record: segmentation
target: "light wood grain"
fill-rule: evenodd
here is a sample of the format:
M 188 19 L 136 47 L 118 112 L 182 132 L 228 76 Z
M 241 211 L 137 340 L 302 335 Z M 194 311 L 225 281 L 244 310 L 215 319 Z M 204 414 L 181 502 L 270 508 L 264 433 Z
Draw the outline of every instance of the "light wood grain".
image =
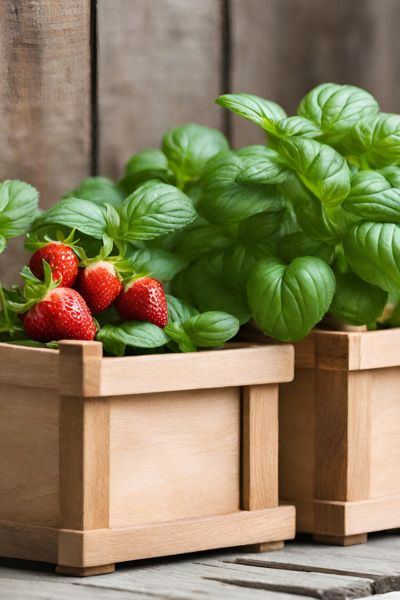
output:
M 371 404 L 371 472 L 370 495 L 372 499 L 384 496 L 400 495 L 399 465 L 400 461 L 400 404 L 399 397 L 400 375 L 400 367 L 395 368 L 378 369 L 371 372 L 372 383 Z
M 285 501 L 310 500 L 314 498 L 315 460 L 315 431 L 316 375 L 315 371 L 307 369 L 296 369 L 294 383 L 282 384 L 279 389 L 279 484 L 280 498 Z M 299 510 L 298 516 L 304 512 Z
M 110 405 L 107 399 L 95 398 L 85 401 L 85 395 L 93 395 L 98 388 L 102 351 L 102 344 L 95 342 L 66 342 L 60 343 L 60 448 L 59 452 L 60 484 L 60 527 L 74 529 L 93 529 L 97 527 L 107 527 L 109 522 L 109 473 Z
M 114 563 L 110 564 L 102 565 L 90 567 L 73 567 L 62 565 L 57 565 L 55 572 L 60 575 L 65 575 L 73 577 L 89 577 L 95 575 L 101 575 L 113 573 L 115 570 L 115 564 Z
M 6 557 L 41 561 L 53 563 L 57 562 L 58 550 L 58 530 L 55 528 L 31 525 L 24 523 L 15 523 L 0 521 L 0 557 Z
M 255 543 L 261 539 L 266 542 L 294 538 L 294 509 L 290 505 L 257 511 L 243 511 L 222 515 L 179 520 L 171 522 L 126 528 L 110 529 L 101 529 L 84 532 L 60 531 L 60 548 L 59 563 L 74 566 L 92 566 L 114 562 L 170 555 L 216 548 L 243 545 Z M 82 539 L 82 556 L 68 550 L 76 547 L 70 538 Z
M 358 545 L 367 543 L 368 539 L 367 534 L 362 533 L 362 534 L 342 536 L 330 535 L 314 535 L 313 539 L 316 543 L 333 545 L 338 546 L 345 546 L 343 547 Z
M 169 128 L 193 121 L 218 128 L 224 124 L 222 110 L 215 106 L 213 101 L 221 92 L 222 44 L 222 0 L 151 0 L 98 0 L 98 34 L 100 42 L 98 52 L 99 124 L 99 165 L 101 173 L 115 177 L 120 177 L 123 165 L 133 153 L 146 148 L 159 147 L 163 133 Z
M 100 389 L 101 367 L 103 347 L 101 342 L 90 341 L 90 342 L 71 340 L 65 340 L 60 342 L 59 359 L 59 383 L 60 393 L 68 396 L 91 397 L 100 395 Z
M 315 498 L 323 500 L 356 500 L 367 498 L 369 494 L 371 426 L 370 404 L 371 381 L 369 372 L 317 371 L 316 401 L 315 490 Z
M 315 532 L 330 535 L 354 535 L 376 531 L 396 528 L 400 527 L 400 495 L 388 497 L 368 499 L 359 501 L 349 502 L 333 502 L 315 501 L 314 505 L 315 513 Z
M 254 510 L 273 507 L 278 505 L 278 388 L 276 384 L 260 386 L 247 386 L 243 389 L 242 452 L 242 507 L 246 510 Z
M 109 463 L 110 459 L 109 444 L 109 424 L 110 407 L 107 399 L 93 399 L 86 401 L 82 398 L 75 397 L 61 396 L 60 403 L 60 527 L 81 530 L 108 526 L 109 520 Z
M 395 112 L 400 103 L 399 76 L 395 59 L 400 49 L 395 25 L 398 12 L 397 0 L 386 0 L 378 3 L 374 0 L 363 0 L 361 12 L 359 2 L 322 2 L 318 0 L 245 0 L 231 0 L 231 87 L 234 92 L 254 93 L 280 103 L 292 115 L 302 96 L 317 84 L 329 81 L 354 84 L 364 87 L 373 93 L 381 104 L 383 110 Z M 264 136 L 261 129 L 239 117 L 232 117 L 233 141 L 236 146 L 263 142 Z
M 0 343 L 0 383 L 13 384 L 21 386 L 57 389 L 59 380 L 58 373 L 58 351 L 47 349 L 26 347 L 15 345 Z
M 289 345 L 276 345 L 272 346 L 259 346 L 218 350 L 184 354 L 156 355 L 116 358 L 107 358 L 102 361 L 100 394 L 107 396 L 135 393 L 154 393 L 163 391 L 184 390 L 251 385 L 289 381 L 293 378 L 293 347 Z M 155 371 L 158 377 L 153 377 Z
M 194 517 L 234 512 L 239 509 L 240 394 L 238 388 L 224 388 L 115 398 L 111 405 L 110 484 L 110 527 L 122 527 Z M 271 486 L 275 483 L 271 472 Z
M 49 390 L 0 384 L 0 520 L 5 521 L 56 526 L 58 522 L 58 428 L 59 406 L 57 394 Z M 20 364 L 17 369 L 21 370 Z

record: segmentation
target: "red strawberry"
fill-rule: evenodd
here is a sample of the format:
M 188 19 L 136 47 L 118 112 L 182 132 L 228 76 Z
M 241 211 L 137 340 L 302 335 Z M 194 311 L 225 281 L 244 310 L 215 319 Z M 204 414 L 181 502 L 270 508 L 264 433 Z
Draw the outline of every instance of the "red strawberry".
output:
M 44 342 L 54 341 L 64 339 L 87 340 L 94 340 L 96 333 L 96 327 L 88 307 L 79 293 L 71 288 L 59 287 L 51 290 L 24 315 L 23 323 L 26 334 L 34 340 Z
M 146 276 L 135 280 L 129 284 L 119 296 L 116 303 L 116 308 L 120 316 L 124 320 L 138 320 L 150 322 L 160 327 L 165 327 L 168 322 L 168 310 L 165 295 L 162 284 L 157 279 Z
M 64 287 L 72 287 L 78 275 L 78 266 L 79 262 L 77 256 L 71 247 L 59 242 L 51 242 L 46 245 L 36 250 L 32 256 L 29 263 L 30 268 L 36 277 L 43 280 L 44 276 L 43 263 L 44 259 L 51 267 L 53 280 L 56 281 L 61 278 L 61 285 Z
M 93 313 L 97 313 L 106 310 L 111 305 L 121 292 L 122 288 L 122 284 L 117 275 L 115 268 L 111 263 L 104 261 L 99 261 L 89 265 L 85 268 L 80 270 L 78 281 L 78 289 Z

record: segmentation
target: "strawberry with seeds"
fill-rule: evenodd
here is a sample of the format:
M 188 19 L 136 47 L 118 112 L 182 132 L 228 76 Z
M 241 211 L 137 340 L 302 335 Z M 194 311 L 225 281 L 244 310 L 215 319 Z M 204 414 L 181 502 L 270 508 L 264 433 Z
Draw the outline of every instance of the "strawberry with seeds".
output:
M 103 311 L 110 307 L 111 305 L 119 295 L 123 286 L 115 267 L 111 262 L 99 260 L 80 270 L 78 281 L 78 290 L 86 301 L 90 309 L 94 313 L 98 313 Z
M 128 321 L 133 320 L 147 321 L 163 328 L 168 324 L 168 310 L 167 303 L 163 287 L 161 282 L 149 276 L 139 276 L 126 285 L 116 302 L 116 309 L 121 318 Z
M 31 339 L 42 342 L 56 341 L 63 339 L 85 340 L 92 341 L 96 335 L 96 325 L 86 303 L 80 294 L 75 289 L 64 287 L 58 287 L 60 280 L 54 281 L 52 271 L 48 263 L 44 261 L 44 283 L 35 277 L 29 268 L 25 267 L 21 274 L 25 281 L 24 294 L 26 302 L 22 303 L 10 302 L 9 304 L 15 312 L 23 313 L 22 319 L 25 332 Z
M 97 257 L 93 258 L 88 258 L 82 248 L 80 249 L 81 267 L 77 282 L 77 288 L 87 303 L 90 309 L 93 313 L 97 313 L 107 310 L 114 302 L 122 290 L 122 278 L 119 271 L 127 271 L 132 272 L 132 266 L 121 254 L 110 256 L 114 248 L 114 242 L 107 234 L 103 238 L 103 244 Z
M 73 240 L 74 232 L 71 235 L 61 241 L 56 241 L 46 238 L 44 242 L 29 238 L 25 245 L 28 250 L 35 250 L 29 262 L 29 266 L 33 274 L 42 281 L 44 277 L 43 260 L 48 263 L 52 272 L 54 281 L 60 280 L 62 287 L 73 287 L 78 275 L 79 259 L 73 248 L 74 244 Z

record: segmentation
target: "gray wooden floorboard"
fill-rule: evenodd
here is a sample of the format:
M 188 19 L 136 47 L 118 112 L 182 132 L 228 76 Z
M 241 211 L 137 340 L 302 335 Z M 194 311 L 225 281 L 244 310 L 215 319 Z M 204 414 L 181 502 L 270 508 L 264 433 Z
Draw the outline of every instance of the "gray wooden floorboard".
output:
M 376 600 L 400 600 L 400 534 L 387 534 L 379 536 L 371 536 L 368 544 L 346 548 L 317 545 L 305 540 L 288 543 L 283 551 L 258 554 L 247 553 L 239 549 L 195 554 L 178 557 L 126 563 L 117 566 L 116 572 L 108 575 L 86 578 L 72 578 L 55 575 L 51 565 L 4 560 L 0 561 L 0 600 L 60 600 L 66 598 L 73 600 L 101 599 L 118 600 L 308 600 L 315 597 L 324 600 L 349 600 L 355 598 L 367 597 Z
M 344 548 L 335 546 L 326 546 L 304 542 L 288 543 L 283 551 L 257 554 L 235 555 L 226 556 L 224 560 L 246 565 L 261 566 L 265 568 L 277 568 L 302 572 L 307 571 L 368 578 L 374 580 L 374 593 L 383 593 L 400 590 L 400 535 L 387 534 L 378 536 L 371 536 L 370 541 L 366 544 Z

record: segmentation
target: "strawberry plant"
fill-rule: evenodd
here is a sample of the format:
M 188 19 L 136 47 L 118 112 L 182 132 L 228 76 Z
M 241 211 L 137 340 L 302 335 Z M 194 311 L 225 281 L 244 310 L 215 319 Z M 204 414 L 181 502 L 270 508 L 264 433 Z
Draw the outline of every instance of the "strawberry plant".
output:
M 60 201 L 47 211 L 37 215 L 33 223 L 24 220 L 22 233 L 31 225 L 25 248 L 33 253 L 27 266 L 22 271 L 24 286 L 1 291 L 2 317 L 0 332 L 1 340 L 34 345 L 42 343 L 52 346 L 60 339 L 100 340 L 110 354 L 174 351 L 190 351 L 222 345 L 237 333 L 240 324 L 233 315 L 211 311 L 199 311 L 194 307 L 165 292 L 165 285 L 188 264 L 186 259 L 171 251 L 163 242 L 199 218 L 194 205 L 194 199 L 204 165 L 211 156 L 228 147 L 225 137 L 217 131 L 196 125 L 189 125 L 167 132 L 163 142 L 163 151 L 148 151 L 135 156 L 129 162 L 123 179 L 117 184 L 104 177 L 92 177 L 85 180 L 76 189 L 66 193 Z

